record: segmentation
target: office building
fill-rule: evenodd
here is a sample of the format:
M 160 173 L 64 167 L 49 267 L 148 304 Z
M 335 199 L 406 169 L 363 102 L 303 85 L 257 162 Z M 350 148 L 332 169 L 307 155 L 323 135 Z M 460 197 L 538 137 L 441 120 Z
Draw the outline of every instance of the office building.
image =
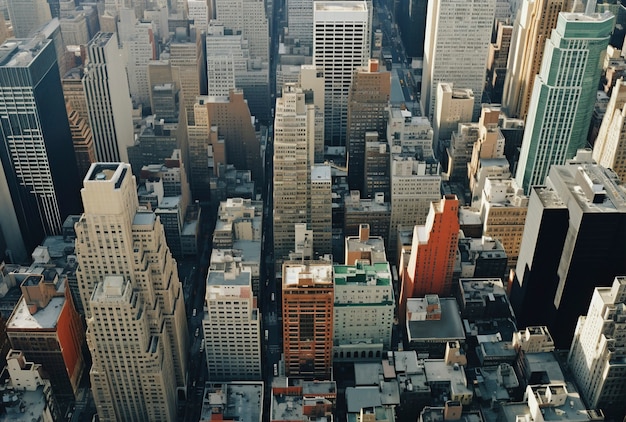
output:
M 333 265 L 334 285 L 334 320 L 333 325 L 334 359 L 338 361 L 352 361 L 380 359 L 383 351 L 391 349 L 391 337 L 394 318 L 395 305 L 390 266 L 388 262 L 367 263 L 359 260 L 355 265 Z
M 406 50 L 406 56 L 413 58 L 422 58 L 424 54 L 424 47 L 426 24 L 428 0 L 403 0 L 398 3 L 398 11 L 393 15 L 396 17 L 398 25 L 400 29 L 400 35 Z
M 241 34 L 243 38 L 247 40 L 249 44 L 251 58 L 269 61 L 269 27 L 264 2 L 257 0 L 214 0 L 216 20 L 220 23 L 233 34 Z
M 3 93 L 0 97 L 0 124 L 3 147 L 0 156 L 2 170 L 0 179 L 2 206 L 0 224 L 10 260 L 15 263 L 24 260 L 46 235 L 60 234 L 63 222 L 67 216 L 80 211 L 78 173 L 59 75 L 53 41 L 44 39 L 9 40 L 0 46 L 0 84 L 3 88 Z
M 313 35 L 314 31 L 313 22 L 313 0 L 291 0 L 287 2 L 287 17 L 288 35 L 302 46 L 310 50 L 313 46 Z
M 59 19 L 59 22 L 64 43 L 67 45 L 85 45 L 89 42 L 90 36 L 86 14 L 84 11 L 76 11 L 71 13 L 67 13 Z
M 619 177 L 621 181 L 626 181 L 626 136 L 624 135 L 626 95 L 626 84 L 622 78 L 620 78 L 613 89 L 598 135 L 594 143 L 593 150 L 593 159 L 600 165 L 604 167 L 611 168 Z
M 459 200 L 453 195 L 446 195 L 441 200 L 432 202 L 428 216 L 424 225 L 415 225 L 413 233 L 412 245 L 407 268 L 401 273 L 402 280 L 400 306 L 400 317 L 406 313 L 406 302 L 408 298 L 422 297 L 427 294 L 451 295 L 453 287 L 453 272 L 458 246 L 459 229 L 458 214 Z
M 64 98 L 70 104 L 71 108 L 77 112 L 82 119 L 84 119 L 88 124 L 89 120 L 89 116 L 86 97 L 82 81 L 84 73 L 82 69 L 78 67 L 69 70 L 61 79 Z
M 305 420 L 323 418 L 332 418 L 337 400 L 337 385 L 336 381 L 320 380 L 306 381 L 299 379 L 281 377 L 272 383 L 271 390 L 270 409 L 269 422 L 278 422 L 290 419 L 301 420 Z
M 546 43 L 551 36 L 552 32 L 557 26 L 558 16 L 561 11 L 566 11 L 566 0 L 524 0 L 514 22 L 511 38 L 507 72 L 504 84 L 502 102 L 507 109 L 510 116 L 526 119 L 529 111 L 531 95 L 533 91 L 536 76 L 540 71 Z
M 264 386 L 263 382 L 248 381 L 238 381 L 240 382 L 217 383 L 206 383 L 202 396 L 202 407 L 200 421 L 209 421 L 218 418 L 225 421 L 232 420 L 239 418 L 252 422 L 262 422 L 264 395 Z
M 66 101 L 66 108 L 71 132 L 79 177 L 84 178 L 92 163 L 96 162 L 94 145 L 93 144 L 93 136 L 91 130 L 86 120 L 79 115 L 79 113 L 72 109 L 70 103 Z
M 391 76 L 389 72 L 379 70 L 378 60 L 370 59 L 367 68 L 357 68 L 354 72 L 353 79 L 348 96 L 346 145 L 348 156 L 348 182 L 351 190 L 364 190 L 364 180 L 365 174 L 364 170 L 366 134 L 370 132 L 376 132 L 379 137 L 383 138 L 386 132 L 385 117 L 385 111 L 388 106 L 391 86 Z
M 13 349 L 21 350 L 27 359 L 41 365 L 50 381 L 55 396 L 60 405 L 67 407 L 74 401 L 79 389 L 79 384 L 85 368 L 82 351 L 85 340 L 84 329 L 79 314 L 74 306 L 66 276 L 59 275 L 56 268 L 46 268 L 36 262 L 24 273 L 15 274 L 16 281 L 20 283 L 22 296 L 7 321 L 6 330 Z
M 383 236 L 377 236 L 372 233 L 370 225 L 366 223 L 362 223 L 358 228 L 358 234 L 354 236 L 349 235 L 345 237 L 345 252 L 344 265 L 355 265 L 359 262 L 367 263 L 371 264 L 388 262 L 386 256 L 385 244 Z
M 437 157 L 442 157 L 445 146 L 451 138 L 453 132 L 457 130 L 459 123 L 471 123 L 474 110 L 474 95 L 471 89 L 460 88 L 454 89 L 453 84 L 444 82 L 437 83 L 436 100 L 436 109 L 433 118 L 433 148 L 434 152 Z
M 135 179 L 128 164 L 118 163 L 94 163 L 83 182 L 85 187 L 81 191 L 85 211 L 76 225 L 76 254 L 79 264 L 77 275 L 80 294 L 88 322 L 88 343 L 93 362 L 90 374 L 92 388 L 100 419 L 147 420 L 173 420 L 175 409 L 176 391 L 186 389 L 188 334 L 183 296 L 176 265 L 166 244 L 162 225 L 154 213 L 139 207 Z M 122 341 L 123 335 L 133 347 Z
M 156 59 L 156 42 L 153 31 L 153 27 L 151 22 L 143 22 L 136 19 L 134 10 L 130 9 L 125 9 L 120 12 L 120 19 L 118 26 L 119 41 L 126 60 L 126 67 L 127 71 L 129 88 L 131 97 L 137 105 L 143 104 L 148 105 L 150 100 L 150 87 L 148 81 L 148 63 L 152 60 Z
M 314 162 L 319 163 L 324 162 L 324 155 L 325 151 L 324 140 L 324 119 L 325 81 L 323 69 L 310 65 L 300 65 L 298 73 L 297 80 L 304 91 L 312 91 L 313 97 L 313 102 L 315 106 L 315 134 L 314 157 Z
M 365 136 L 365 148 L 364 169 L 365 179 L 362 193 L 364 198 L 377 198 L 379 194 L 382 195 L 382 200 L 388 202 L 390 197 L 390 148 L 387 142 L 378 138 L 378 135 L 374 132 L 367 132 Z
M 492 0 L 476 3 L 469 3 L 457 0 L 428 1 L 425 37 L 421 98 L 423 111 L 432 121 L 436 108 L 437 84 L 441 82 L 451 83 L 455 86 L 470 89 L 474 95 L 473 117 L 478 118 L 484 87 L 489 45 L 493 28 L 496 1 Z
M 209 24 L 209 20 L 213 18 L 209 14 L 210 10 L 207 2 L 203 0 L 189 0 L 185 3 L 187 3 L 188 18 L 193 21 L 193 25 L 196 31 L 202 32 L 206 32 Z
M 363 1 L 315 1 L 313 13 L 314 30 L 313 35 L 313 65 L 323 69 L 325 77 L 325 96 L 324 107 L 325 141 L 327 145 L 334 145 L 345 146 L 346 142 L 348 97 L 355 69 L 366 65 L 370 55 L 370 40 L 371 24 L 369 20 L 370 12 L 367 2 Z
M 626 274 L 626 264 L 621 257 L 626 251 L 622 236 L 626 228 L 626 192 L 615 173 L 598 165 L 585 163 L 580 153 L 578 162 L 561 166 L 552 166 L 545 186 L 536 186 L 531 190 L 526 221 L 510 298 L 520 326 L 547 325 L 558 348 L 569 347 L 578 316 L 584 313 L 595 287 L 609 286 L 617 275 Z M 589 160 L 591 154 L 587 150 L 585 154 Z
M 488 320 L 514 318 L 513 312 L 506 293 L 505 286 L 500 278 L 460 278 L 458 284 L 457 299 L 460 309 L 462 318 L 472 322 L 479 320 Z
M 285 367 L 285 376 L 290 377 L 305 377 L 323 380 L 330 379 L 332 368 L 333 346 L 333 305 L 334 301 L 333 268 L 331 262 L 319 261 L 307 261 L 303 262 L 287 262 L 283 263 L 282 283 L 283 346 Z
M 508 260 L 508 266 L 514 270 L 519 254 L 528 208 L 528 198 L 512 179 L 486 178 L 479 208 L 483 235 L 491 237 L 500 241 L 505 249 Z
M 184 106 L 187 116 L 187 121 L 190 126 L 195 125 L 194 114 L 194 106 L 196 102 L 196 97 L 203 93 L 202 88 L 206 90 L 206 84 L 201 83 L 202 80 L 206 81 L 206 72 L 205 53 L 203 47 L 202 37 L 198 36 L 196 40 L 183 37 L 176 37 L 171 40 L 169 44 L 169 60 L 171 67 L 176 69 L 177 79 L 182 95 Z
M 467 164 L 471 159 L 475 142 L 480 138 L 480 125 L 477 123 L 459 123 L 457 130 L 452 133 L 450 143 L 446 150 L 447 160 L 447 169 L 445 173 L 449 181 L 460 183 L 464 185 L 469 184 L 467 179 L 468 168 Z
M 261 315 L 257 306 L 257 298 L 252 291 L 251 274 L 249 270 L 241 270 L 232 264 L 223 271 L 210 270 L 207 279 L 207 286 L 205 302 L 206 313 L 202 325 L 203 327 L 209 380 L 231 381 L 242 380 L 261 380 Z M 227 331 L 223 328 L 228 325 Z
M 274 253 L 277 260 L 285 258 L 294 247 L 294 225 L 301 223 L 310 223 L 311 180 L 313 159 L 314 152 L 313 148 L 315 136 L 315 106 L 310 92 L 305 92 L 296 85 L 288 84 L 283 88 L 282 98 L 277 99 L 275 119 L 273 188 L 274 202 Z M 328 251 L 315 251 L 321 254 L 328 253 Z M 333 204 L 327 203 L 328 209 Z
M 90 124 L 94 140 L 96 159 L 102 162 L 128 161 L 127 148 L 133 145 L 134 136 L 133 129 L 132 112 L 133 108 L 124 64 L 115 33 L 108 33 L 100 32 L 94 36 L 87 46 L 88 61 L 83 78 L 83 86 L 86 97 Z
M 50 21 L 52 17 L 50 6 L 46 0 L 7 0 L 9 16 L 13 29 L 14 36 L 19 39 L 28 37 L 36 29 Z
M 311 167 L 311 171 L 310 180 L 311 180 L 309 205 L 307 210 L 308 216 L 308 226 L 313 232 L 313 249 L 320 255 L 332 253 L 332 189 L 331 166 L 327 164 L 318 164 Z
M 359 191 L 350 191 L 350 194 L 344 197 L 344 236 L 349 237 L 358 235 L 365 220 L 369 227 L 371 235 L 382 238 L 386 238 L 389 233 L 389 227 L 391 212 L 391 203 L 384 201 L 384 194 L 379 193 L 372 199 L 362 199 L 359 194 Z
M 579 318 L 568 358 L 569 367 L 576 381 L 582 396 L 590 408 L 601 409 L 607 418 L 621 418 L 626 412 L 626 385 L 624 381 L 626 345 L 621 340 L 624 336 L 626 317 L 626 277 L 617 276 L 610 287 L 596 287 L 592 296 L 587 314 Z
M 496 40 L 489 45 L 489 53 L 487 67 L 487 86 L 491 103 L 501 103 L 507 72 L 507 66 L 511 45 L 513 27 L 508 20 L 497 20 L 496 25 Z
M 546 45 L 541 70 L 535 80 L 516 176 L 517 183 L 528 193 L 533 185 L 543 184 L 551 165 L 563 165 L 567 159 L 573 158 L 577 150 L 585 146 L 601 71 L 600 62 L 606 50 L 615 19 L 609 12 L 601 14 L 560 13 L 556 27 Z

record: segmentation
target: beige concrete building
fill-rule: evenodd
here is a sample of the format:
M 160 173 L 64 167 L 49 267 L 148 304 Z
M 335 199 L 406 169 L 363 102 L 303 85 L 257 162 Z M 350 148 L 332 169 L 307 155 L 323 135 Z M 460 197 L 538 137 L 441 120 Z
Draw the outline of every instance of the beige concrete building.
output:
M 471 89 L 463 88 L 460 87 L 455 89 L 452 83 L 441 82 L 437 84 L 435 112 L 433 116 L 433 148 L 436 156 L 440 157 L 443 150 L 444 141 L 450 140 L 452 134 L 457 128 L 459 123 L 464 123 L 471 122 L 474 108 L 474 95 Z
M 204 333 L 205 349 L 209 379 L 224 381 L 249 380 L 261 380 L 261 346 L 260 329 L 261 315 L 257 306 L 257 300 L 252 291 L 251 273 L 249 269 L 241 269 L 233 262 L 223 271 L 210 270 L 207 279 L 207 287 L 205 299 L 205 317 L 202 323 Z
M 324 126 L 325 80 L 323 68 L 311 65 L 301 65 L 298 74 L 298 80 L 303 90 L 309 90 L 313 92 L 313 101 L 315 105 L 315 135 L 314 158 L 314 163 L 319 163 L 324 161 Z
M 500 241 L 505 249 L 508 259 L 509 268 L 515 268 L 519 254 L 526 218 L 528 206 L 528 198 L 517 184 L 514 179 L 495 179 L 487 178 L 481 199 L 480 208 L 481 220 L 483 224 L 483 235 L 491 237 Z
M 512 36 L 502 102 L 504 107 L 508 108 L 508 114 L 512 117 L 526 118 L 536 76 L 539 72 L 544 52 L 546 40 L 550 37 L 552 30 L 556 27 L 559 13 L 565 10 L 568 0 L 525 0 L 517 14 Z
M 173 418 L 170 406 L 175 410 L 176 390 L 186 389 L 188 335 L 182 289 L 175 262 L 166 244 L 163 227 L 154 212 L 139 208 L 135 180 L 127 163 L 94 163 L 83 182 L 84 186 L 81 192 L 85 211 L 76 225 L 76 254 L 79 265 L 77 272 L 78 287 L 89 325 L 87 336 L 92 357 L 91 381 L 100 419 L 107 420 L 165 420 Z M 152 384 L 165 386 L 153 397 Z M 126 338 L 137 346 L 128 349 L 121 340 Z M 139 355 L 148 352 L 152 358 Z M 115 277 L 106 281 L 107 276 Z
M 536 353 L 551 352 L 555 350 L 554 342 L 546 326 L 532 326 L 514 333 L 513 334 L 512 346 L 517 350 L 526 353 Z
M 313 230 L 312 201 L 315 200 L 316 213 L 321 213 L 319 218 L 326 220 L 332 206 L 330 199 L 330 177 L 327 165 L 312 168 L 314 156 L 315 128 L 315 105 L 311 96 L 297 85 L 288 84 L 283 88 L 283 97 L 276 100 L 274 151 L 274 245 L 277 264 L 294 250 L 295 240 L 295 225 L 301 223 L 309 224 L 309 228 Z M 324 232 L 319 234 L 323 246 L 326 242 L 325 237 L 330 227 L 324 227 Z M 323 249 L 314 251 L 322 255 L 330 251 Z M 314 245 L 321 245 L 314 239 L 319 235 L 314 232 L 313 237 Z M 312 175 L 316 179 L 315 187 L 312 182 Z M 316 220 L 315 225 L 317 229 L 321 227 Z
M 200 93 L 200 82 L 203 69 L 204 55 L 202 51 L 202 47 L 201 36 L 196 40 L 192 40 L 170 43 L 170 56 L 169 61 L 171 66 L 177 68 L 178 80 L 184 103 L 184 108 L 187 114 L 187 121 L 190 126 L 195 124 L 194 115 L 194 106 L 196 102 L 196 98 Z
M 311 167 L 310 204 L 308 208 L 309 218 L 308 216 L 309 227 L 313 232 L 313 249 L 320 255 L 330 254 L 332 251 L 332 192 L 331 165 L 319 164 Z
M 613 89 L 612 94 L 597 137 L 593 149 L 593 159 L 600 165 L 614 170 L 622 181 L 626 181 L 626 83 L 621 77 Z

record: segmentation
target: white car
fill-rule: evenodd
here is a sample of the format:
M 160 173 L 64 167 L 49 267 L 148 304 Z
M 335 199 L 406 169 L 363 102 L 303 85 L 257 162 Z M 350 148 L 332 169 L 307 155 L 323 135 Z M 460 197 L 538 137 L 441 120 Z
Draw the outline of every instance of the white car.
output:
M 195 337 L 198 337 L 199 335 L 199 328 L 196 328 L 195 333 Z
M 192 316 L 195 317 L 197 314 L 197 310 L 195 307 L 192 312 Z

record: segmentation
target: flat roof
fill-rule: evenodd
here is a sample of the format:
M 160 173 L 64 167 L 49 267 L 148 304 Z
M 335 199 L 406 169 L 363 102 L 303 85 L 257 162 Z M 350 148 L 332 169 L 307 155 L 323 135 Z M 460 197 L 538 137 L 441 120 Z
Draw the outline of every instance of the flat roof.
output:
M 332 280 L 333 268 L 331 263 L 320 262 L 316 263 L 300 264 L 293 262 L 285 264 L 283 280 L 283 284 L 286 286 L 297 286 L 301 274 L 308 273 L 312 279 L 314 283 L 322 283 L 331 284 Z
M 331 165 L 315 165 L 311 167 L 311 181 L 326 181 L 331 182 Z
M 47 406 L 44 391 L 45 386 L 40 386 L 34 391 L 19 390 L 21 391 L 14 393 L 17 398 L 18 395 L 21 400 L 17 400 L 15 406 L 8 405 L 4 414 L 0 417 L 0 421 L 32 422 L 34 420 L 39 420 Z M 26 411 L 24 412 L 20 412 L 18 404 L 24 404 Z M 8 391 L 4 391 L 3 397 L 11 397 L 11 395 Z
M 223 271 L 214 271 L 210 270 L 207 275 L 207 286 L 212 286 L 235 285 L 242 286 L 251 285 L 251 273 L 247 271 L 242 271 L 238 273 L 227 273 Z
M 356 386 L 378 386 L 379 380 L 379 375 L 383 375 L 383 367 L 382 363 L 378 362 L 355 362 L 354 364 L 355 382 Z
M 314 1 L 314 6 L 316 11 L 327 11 L 331 12 L 346 11 L 367 11 L 367 5 L 365 1 L 341 1 Z
M 213 419 L 213 415 L 221 413 L 224 419 L 229 420 L 236 418 L 239 420 L 252 422 L 261 421 L 263 393 L 263 382 L 233 382 L 231 383 L 223 383 L 206 384 L 203 396 L 202 405 L 201 416 L 200 420 L 208 421 Z
M 30 39 L 13 39 L 5 41 L 0 47 L 0 66 L 4 67 L 23 68 L 28 67 L 48 44 L 53 41 L 46 39 L 32 38 Z
M 133 226 L 153 226 L 156 219 L 155 213 L 151 211 L 140 211 L 135 214 L 133 221 Z
M 440 298 L 441 316 L 440 320 L 407 321 L 409 341 L 435 339 L 435 340 L 458 339 L 465 339 L 465 334 L 456 299 L 452 298 Z M 413 299 L 408 299 L 407 304 L 407 312 L 411 302 L 416 301 Z
M 345 390 L 345 397 L 348 413 L 358 413 L 362 408 L 382 406 L 381 393 L 378 386 L 360 386 L 356 387 L 347 387 Z
M 7 324 L 7 329 L 51 329 L 56 327 L 59 316 L 65 304 L 65 296 L 59 296 L 53 297 L 45 308 L 39 309 L 36 313 L 31 315 L 26 300 L 22 297 L 18 303 Z

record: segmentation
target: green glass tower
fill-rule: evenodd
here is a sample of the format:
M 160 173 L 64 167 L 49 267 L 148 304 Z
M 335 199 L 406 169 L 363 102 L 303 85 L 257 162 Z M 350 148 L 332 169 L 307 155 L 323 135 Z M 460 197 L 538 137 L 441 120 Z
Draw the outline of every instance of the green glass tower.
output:
M 601 72 L 602 62 L 614 23 L 614 15 L 609 12 L 598 14 L 560 13 L 557 24 L 546 44 L 540 72 L 536 77 L 530 103 L 526 126 L 516 176 L 516 181 L 528 195 L 531 186 L 543 184 L 551 165 L 563 165 L 566 160 L 574 157 L 578 149 L 585 147 L 587 134 L 595 102 L 597 87 Z

